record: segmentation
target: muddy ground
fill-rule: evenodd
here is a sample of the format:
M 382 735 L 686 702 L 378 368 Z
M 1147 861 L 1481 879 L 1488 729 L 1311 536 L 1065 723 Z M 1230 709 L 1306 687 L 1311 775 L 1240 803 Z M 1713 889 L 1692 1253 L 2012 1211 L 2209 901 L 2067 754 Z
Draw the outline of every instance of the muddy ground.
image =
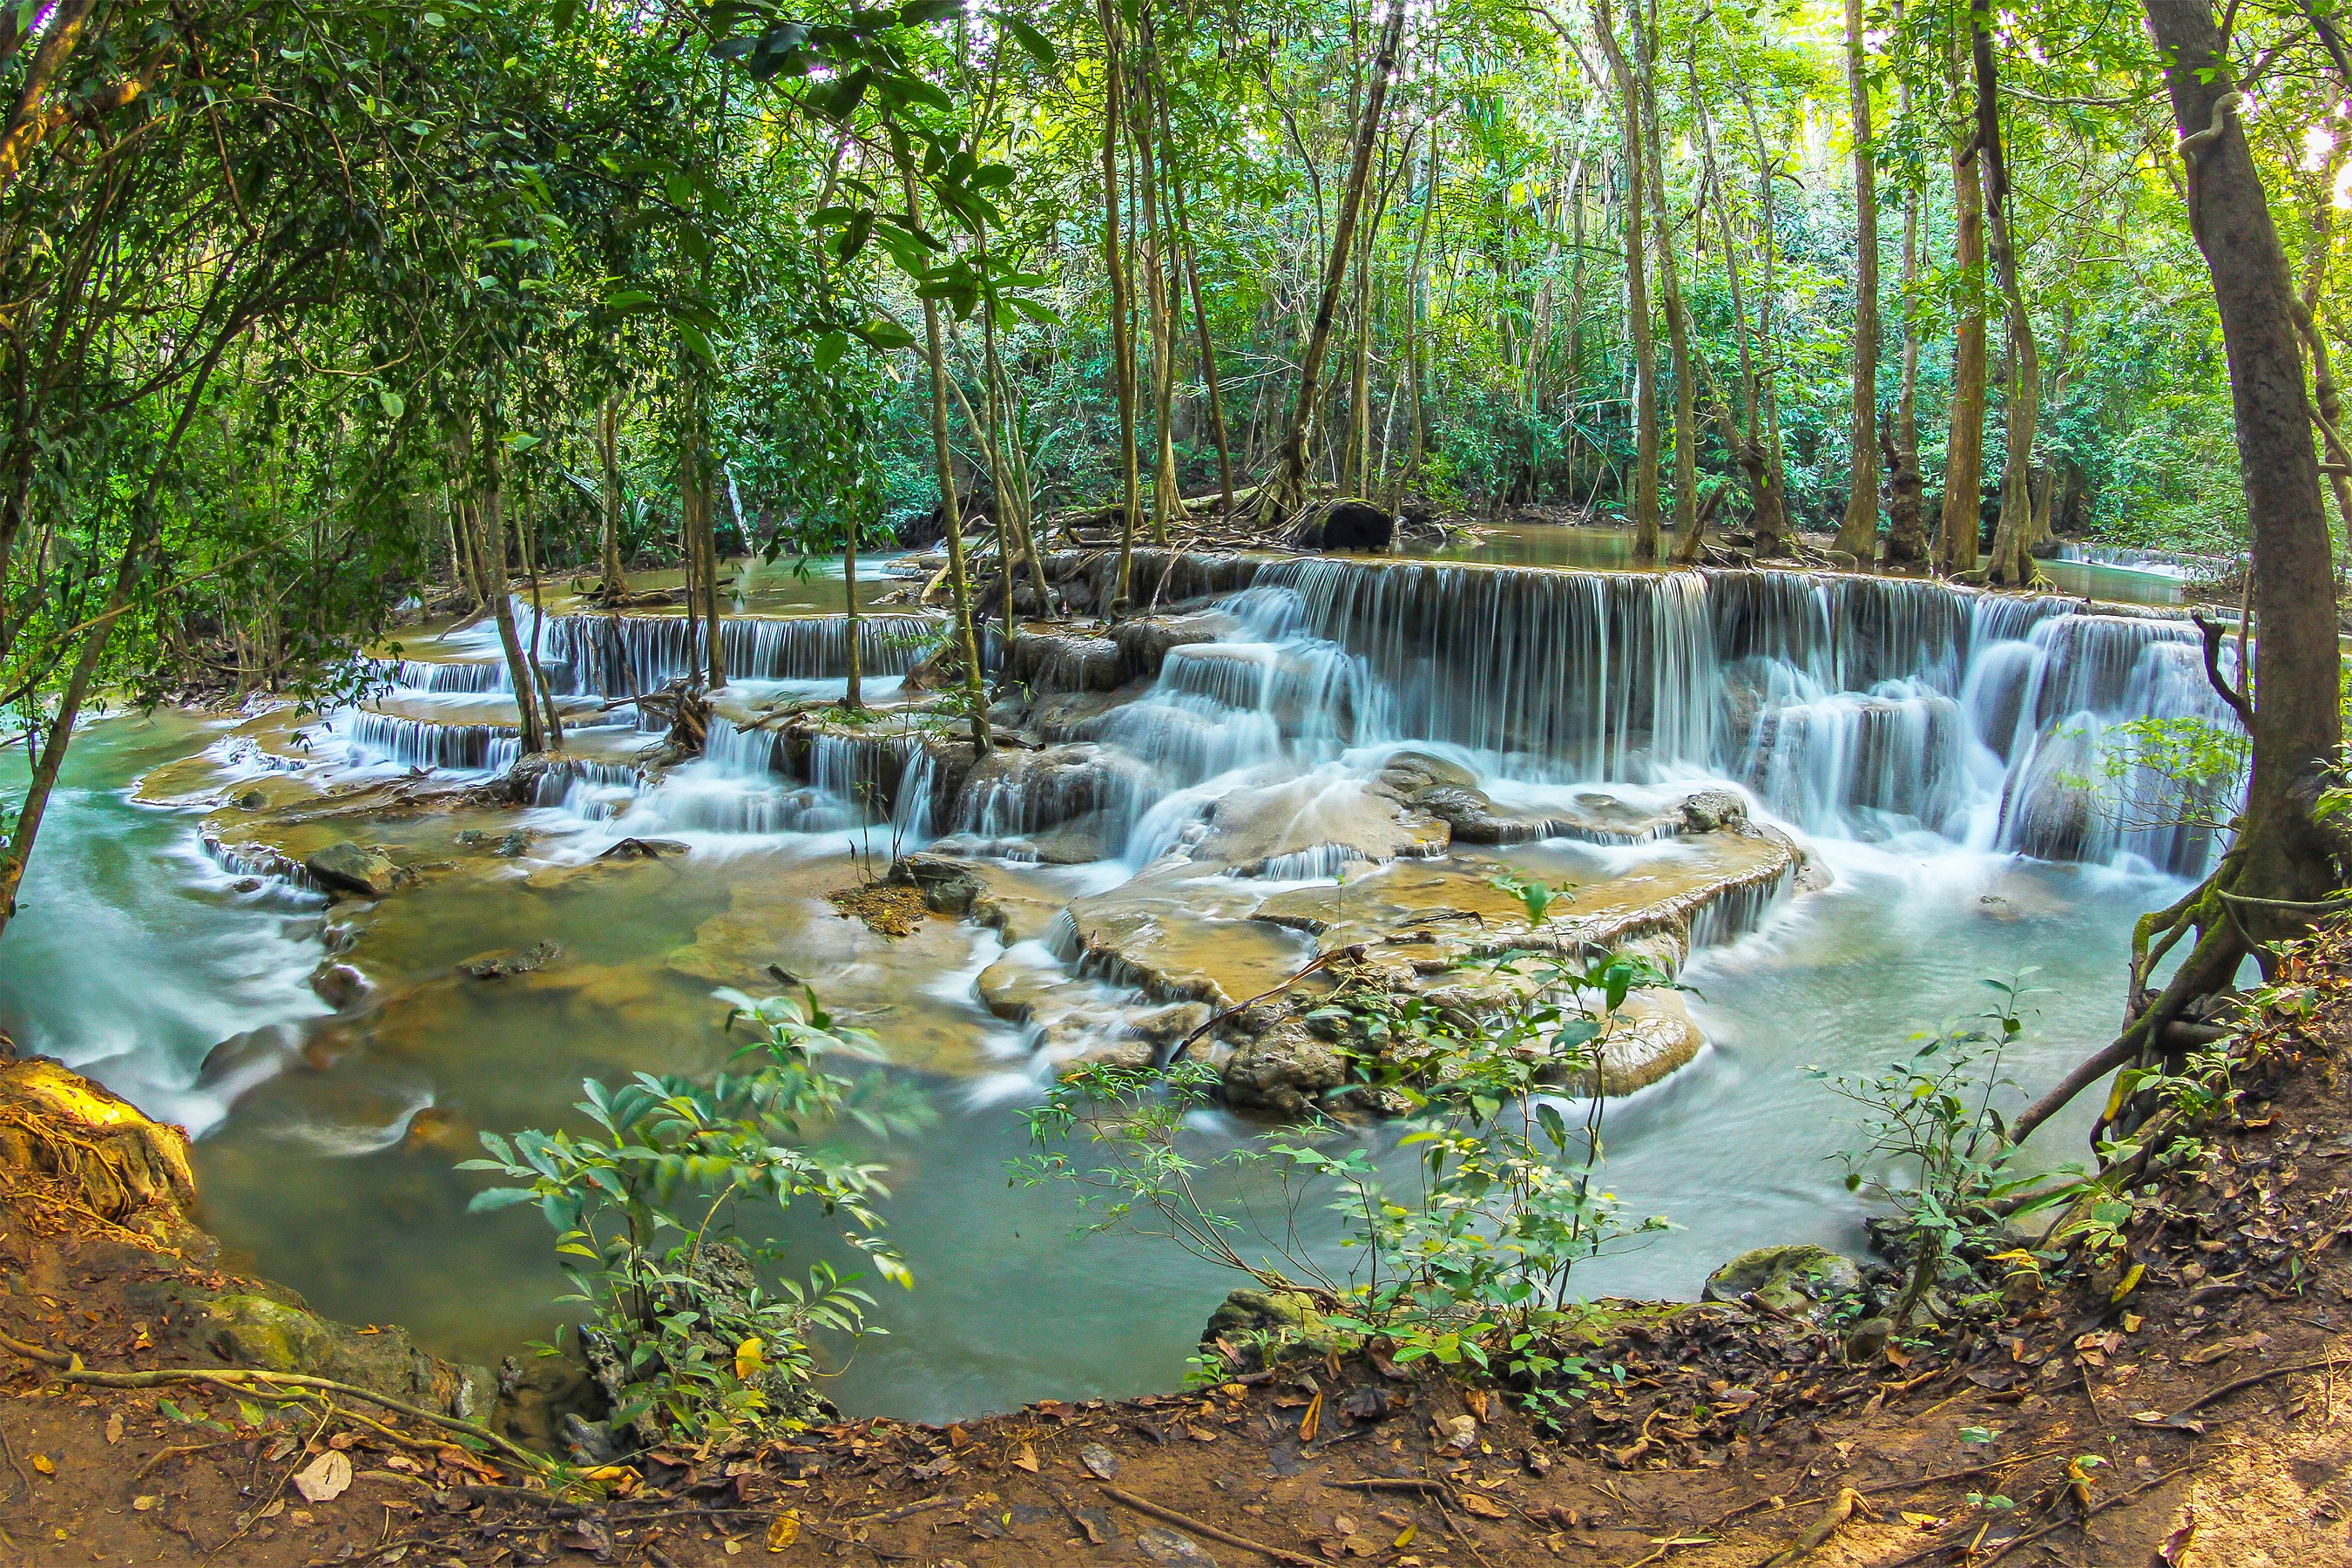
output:
M 617 1563 L 674 1568 L 735 1561 L 1020 1568 L 1041 1563 L 1303 1564 L 1475 1568 L 1523 1563 L 1696 1568 L 2188 1564 L 2253 1568 L 2352 1563 L 2352 1348 L 2346 1343 L 2352 1239 L 2352 934 L 2336 931 L 2293 962 L 2287 1001 L 2248 1030 L 2234 1107 L 2207 1131 L 2210 1155 L 2137 1205 L 2123 1259 L 2042 1289 L 2017 1288 L 2008 1314 L 1916 1352 L 1897 1346 L 1855 1361 L 1832 1334 L 1743 1307 L 1617 1303 L 1595 1360 L 1616 1371 L 1560 1432 L 1538 1431 L 1503 1393 L 1362 1357 L 1297 1362 L 1201 1391 L 1119 1403 L 1050 1404 L 957 1427 L 861 1422 L 732 1455 L 666 1450 L 597 1484 L 602 1499 L 559 1501 L 514 1458 L 468 1448 L 423 1419 L 342 1396 L 268 1413 L 234 1389 L 181 1381 L 134 1390 L 88 1386 L 79 1370 L 163 1372 L 219 1363 L 200 1304 L 244 1288 L 215 1268 L 170 1174 L 91 1190 L 68 1129 L 21 1127 L 0 1105 L 0 1156 L 14 1181 L 1 1213 L 0 1547 L 29 1563 Z

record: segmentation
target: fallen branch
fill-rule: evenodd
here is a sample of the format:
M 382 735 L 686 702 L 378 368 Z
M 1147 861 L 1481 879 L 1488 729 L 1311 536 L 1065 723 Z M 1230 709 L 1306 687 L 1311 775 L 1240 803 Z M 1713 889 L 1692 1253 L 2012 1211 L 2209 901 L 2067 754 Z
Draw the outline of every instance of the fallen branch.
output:
M 1806 1557 L 1829 1542 L 1838 1529 L 1858 1516 L 1869 1521 L 1878 1517 L 1859 1490 L 1847 1487 L 1840 1490 L 1819 1520 L 1792 1543 L 1762 1562 L 1758 1568 L 1783 1568 Z
M 1323 1483 L 1327 1488 L 1376 1491 L 1396 1491 L 1451 1496 L 1452 1489 L 1448 1484 L 1438 1480 L 1414 1478 L 1341 1480 L 1328 1480 Z
M 2317 1360 L 2273 1367 L 2227 1382 L 2197 1396 L 2165 1418 L 2166 1423 L 2175 1422 L 2205 1406 L 2242 1390 L 2282 1376 L 2327 1368 L 2335 1364 L 2336 1358 L 2329 1357 Z M 2155 1426 L 2165 1423 L 2147 1423 Z
M 358 1385 L 306 1374 L 235 1368 L 197 1369 L 118 1373 L 72 1368 L 60 1372 L 58 1381 L 91 1386 L 123 1389 L 151 1388 L 191 1382 L 213 1384 L 230 1392 L 273 1392 L 272 1385 L 332 1393 L 354 1398 L 485 1441 L 534 1471 L 552 1469 L 551 1461 L 523 1447 L 481 1424 L 443 1415 Z
M 1328 1568 L 1320 1559 L 1255 1542 L 1213 1526 L 1118 1488 L 1106 1484 L 1101 1488 L 1107 1496 L 1137 1511 L 1177 1526 L 1203 1538 L 1255 1552 L 1301 1568 Z

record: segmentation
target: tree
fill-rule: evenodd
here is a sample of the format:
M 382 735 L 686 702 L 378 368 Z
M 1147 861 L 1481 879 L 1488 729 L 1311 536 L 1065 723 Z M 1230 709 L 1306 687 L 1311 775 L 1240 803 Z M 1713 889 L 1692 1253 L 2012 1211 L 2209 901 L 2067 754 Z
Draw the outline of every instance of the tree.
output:
M 1851 478 L 1844 511 L 1833 548 L 1866 571 L 1875 561 L 1879 517 L 1876 383 L 1880 335 L 1876 194 L 1868 79 L 1865 66 L 1864 0 L 1845 0 L 1844 16 L 1854 184 L 1855 305 L 1853 317 L 1852 413 L 1849 432 Z

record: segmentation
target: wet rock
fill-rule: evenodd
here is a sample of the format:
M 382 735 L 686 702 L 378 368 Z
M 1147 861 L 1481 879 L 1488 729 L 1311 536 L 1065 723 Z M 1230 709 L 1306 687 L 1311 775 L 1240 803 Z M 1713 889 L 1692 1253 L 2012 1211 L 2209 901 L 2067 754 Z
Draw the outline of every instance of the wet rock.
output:
M 234 1364 L 324 1377 L 352 1384 L 460 1417 L 476 1418 L 489 1411 L 494 1390 L 487 1369 L 447 1363 L 415 1348 L 405 1331 L 392 1326 L 367 1332 L 312 1314 L 294 1293 L 272 1288 L 272 1294 L 232 1292 L 205 1302 L 201 1336 L 208 1352 Z
M 328 890 L 373 898 L 385 897 L 400 884 L 399 868 L 383 853 L 346 841 L 331 845 L 307 857 L 302 865 L 310 876 Z
M 1370 1084 L 1354 1084 L 1346 1086 L 1326 1094 L 1321 1102 L 1323 1110 L 1329 1114 L 1392 1120 L 1411 1114 L 1414 1108 L 1412 1100 L 1396 1089 Z
M 1735 792 L 1724 789 L 1707 789 L 1696 793 L 1683 802 L 1680 810 L 1684 830 L 1692 833 L 1707 833 L 1745 824 L 1749 817 L 1747 801 Z
M 355 967 L 348 964 L 330 963 L 322 965 L 312 973 L 310 983 L 314 993 L 330 1006 L 340 1012 L 365 995 L 368 985 L 365 976 Z
M 1385 509 L 1361 499 L 1342 498 L 1312 509 L 1295 537 L 1301 547 L 1331 551 L 1385 552 L 1391 547 L 1395 535 L 1395 518 Z
M 1171 1049 L 1209 1023 L 1213 1010 L 1204 1003 L 1190 1002 L 1171 1004 L 1145 1010 L 1133 1016 L 1129 1022 L 1137 1037 L 1160 1050 Z
M 538 971 L 562 954 L 562 946 L 551 942 L 541 942 L 526 950 L 505 950 L 481 954 L 462 962 L 456 966 L 458 972 L 475 980 L 493 981 Z
M 1750 1293 L 1769 1309 L 1818 1324 L 1828 1322 L 1839 1300 L 1858 1294 L 1864 1287 L 1859 1268 L 1853 1260 L 1811 1243 L 1764 1247 L 1738 1255 L 1709 1277 L 1703 1291 L 1703 1300 L 1737 1303 Z
M 632 837 L 623 838 L 601 853 L 597 859 L 616 861 L 648 860 L 688 854 L 690 847 L 681 841 Z M 503 842 L 496 853 L 504 856 L 509 853 Z
M 1108 637 L 1090 637 L 1066 632 L 1029 632 L 1013 637 L 1009 647 L 1008 666 L 1012 679 L 1031 688 L 1034 692 L 1108 691 L 1116 689 L 1129 678 L 1120 645 Z
M 955 917 L 966 916 L 988 894 L 988 886 L 973 868 L 964 862 L 938 854 L 920 852 L 903 858 L 893 864 L 888 879 L 895 885 L 916 888 L 921 894 L 925 908 L 932 912 Z
M 1240 1359 L 1241 1371 L 1253 1371 L 1295 1360 L 1318 1359 L 1332 1351 L 1352 1349 L 1355 1336 L 1333 1328 L 1305 1293 L 1245 1287 L 1233 1289 L 1211 1316 L 1199 1343 L 1203 1352 L 1222 1354 L 1228 1346 Z
M 501 1434 L 542 1452 L 565 1452 L 583 1463 L 609 1463 L 613 1453 L 609 1430 L 598 1417 L 604 1412 L 601 1394 L 584 1369 L 567 1357 L 534 1355 L 527 1363 L 510 1355 L 500 1364 L 496 1384 L 497 1403 L 489 1425 Z
M 1152 769 L 1131 756 L 1090 742 L 1054 744 L 1038 749 L 999 749 L 973 764 L 955 797 L 952 819 L 984 834 L 1013 836 L 1040 833 L 1074 819 L 1108 811 L 1115 814 L 1157 793 Z
M 1310 776 L 1279 784 L 1235 790 L 1216 801 L 1193 860 L 1220 862 L 1239 875 L 1328 875 L 1328 865 L 1353 859 L 1377 862 L 1443 853 L 1450 837 L 1446 826 L 1434 817 L 1404 805 L 1394 795 L 1357 780 Z
M 1221 641 L 1233 633 L 1232 623 L 1219 615 L 1201 614 L 1178 616 L 1150 616 L 1135 618 L 1115 625 L 1108 635 L 1118 647 L 1127 678 L 1158 679 L 1168 653 L 1173 647 Z
M 1215 1557 L 1186 1535 L 1160 1527 L 1153 1526 L 1143 1529 L 1136 1538 L 1139 1552 L 1165 1568 L 1217 1568 Z
M 1260 1036 L 1237 1049 L 1222 1076 L 1226 1103 L 1238 1109 L 1262 1110 L 1292 1119 L 1306 1114 L 1318 1095 L 1345 1082 L 1348 1073 L 1346 1060 L 1334 1047 L 1298 1026 L 1284 1025 Z

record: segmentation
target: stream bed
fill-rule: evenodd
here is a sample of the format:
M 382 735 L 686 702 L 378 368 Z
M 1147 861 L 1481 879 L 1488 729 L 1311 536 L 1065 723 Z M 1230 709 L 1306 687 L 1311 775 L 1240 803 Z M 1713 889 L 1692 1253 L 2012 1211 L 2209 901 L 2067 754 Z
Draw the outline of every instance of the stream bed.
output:
M 440 1353 L 492 1363 L 558 1324 L 549 1234 L 530 1210 L 467 1215 L 474 1132 L 556 1123 L 587 1076 L 716 1069 L 729 1054 L 720 987 L 751 986 L 771 963 L 883 1037 L 894 1067 L 939 1112 L 929 1129 L 890 1148 L 889 1228 L 916 1273 L 915 1289 L 877 1288 L 879 1326 L 826 1391 L 847 1411 L 945 1420 L 1045 1398 L 1121 1394 L 1172 1385 L 1230 1279 L 1157 1241 L 1074 1239 L 1071 1194 L 1007 1180 L 1050 1066 L 1030 1029 L 984 1005 L 982 976 L 1024 963 L 1114 1015 L 1121 988 L 1054 956 L 1054 918 L 1202 846 L 1213 803 L 1274 778 L 1359 782 L 1406 742 L 1475 771 L 1496 802 L 1528 810 L 1608 778 L 1622 804 L 1727 781 L 1831 875 L 1821 889 L 1783 893 L 1690 954 L 1680 974 L 1706 1044 L 1692 1062 L 1609 1109 L 1609 1180 L 1633 1215 L 1661 1214 L 1680 1227 L 1580 1275 L 1582 1292 L 1688 1298 L 1724 1258 L 1760 1243 L 1807 1240 L 1858 1250 L 1863 1212 L 1840 1178 L 1852 1110 L 1808 1069 L 1865 1073 L 1908 1051 L 1907 1036 L 1993 1003 L 1987 983 L 2030 973 L 2029 1032 L 2008 1073 L 2039 1086 L 2112 1036 L 2132 920 L 2175 896 L 2207 848 L 2159 835 L 2080 842 L 2074 861 L 2024 857 L 2010 826 L 2036 777 L 2030 750 L 2074 734 L 1986 686 L 2035 646 L 2049 656 L 2034 682 L 2063 686 L 2063 643 L 2015 618 L 1939 644 L 1950 607 L 1914 596 L 1811 633 L 1788 607 L 1715 605 L 1709 646 L 1690 645 L 1670 601 L 1618 602 L 1614 575 L 1527 584 L 1486 605 L 1484 682 L 1433 688 L 1415 662 L 1461 633 L 1444 619 L 1492 582 L 1433 576 L 1407 594 L 1305 566 L 1247 588 L 1218 634 L 1127 704 L 1118 743 L 1158 768 L 1159 790 L 1126 801 L 1106 858 L 1061 866 L 1007 853 L 987 861 L 1008 930 L 935 918 L 894 943 L 836 914 L 824 895 L 855 879 L 854 853 L 888 855 L 956 828 L 966 841 L 1048 827 L 1034 806 L 899 800 L 878 833 L 824 786 L 737 737 L 651 786 L 604 763 L 535 805 L 372 825 L 373 838 L 436 869 L 361 917 L 206 848 L 222 787 L 133 791 L 169 763 L 269 788 L 313 752 L 257 757 L 258 727 L 163 712 L 100 720 L 77 742 L 0 963 L 0 1026 L 194 1131 L 205 1220 L 241 1260 L 350 1321 L 400 1321 Z M 2137 638 L 2059 705 L 2067 721 L 2173 691 L 2169 634 L 2049 606 L 2034 620 Z M 1675 864 L 1685 845 L 1547 837 L 1481 850 L 1475 863 L 1603 888 L 1632 867 Z M 1403 874 L 1353 852 L 1286 858 L 1196 883 L 1221 898 Z M 770 660 L 745 701 L 804 695 L 832 679 L 793 650 L 825 629 L 779 620 L 743 633 Z M 1587 613 L 1618 616 L 1597 643 L 1639 734 L 1578 701 Z M 541 943 L 562 952 L 542 970 L 485 984 L 452 973 L 463 959 Z M 348 945 L 370 999 L 330 1007 L 309 977 Z M 595 855 L 635 833 L 683 843 L 685 854 L 621 866 Z M 2039 1140 L 2051 1160 L 2072 1158 L 2092 1112 L 2089 1096 Z M 356 750 L 334 764 L 352 777 L 398 780 L 407 761 Z M 1264 1130 L 1222 1111 L 1197 1119 L 1203 1150 Z M 1265 929 L 1228 920 L 1170 941 L 1227 947 Z M 437 744 L 421 687 L 389 709 Z M 1895 648 L 1822 650 L 1867 621 Z M 587 731 L 584 754 L 623 756 L 634 732 Z M 321 748 L 366 732 L 349 716 L 314 731 Z M 1389 1152 L 1399 1129 L 1371 1122 L 1346 1133 Z M 1261 960 L 1276 973 L 1313 946 L 1273 944 Z M 1725 716 L 1717 700 L 1741 681 L 1758 707 Z M 1241 691 L 1231 666 L 1265 674 Z M 1265 1202 L 1244 1180 L 1229 1201 Z

